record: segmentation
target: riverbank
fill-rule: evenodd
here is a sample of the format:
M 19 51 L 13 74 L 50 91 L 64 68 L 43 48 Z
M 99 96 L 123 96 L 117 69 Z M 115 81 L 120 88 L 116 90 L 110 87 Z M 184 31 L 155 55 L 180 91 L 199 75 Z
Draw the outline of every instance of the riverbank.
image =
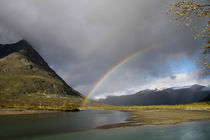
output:
M 0 115 L 13 115 L 28 114 L 32 114 L 47 113 L 54 113 L 59 111 L 47 110 L 29 110 L 15 109 L 0 109 Z
M 210 111 L 208 110 L 168 110 L 170 109 L 162 110 L 143 110 L 140 109 L 136 110 L 120 110 L 131 114 L 131 118 L 130 116 L 124 123 L 114 124 L 97 127 L 97 129 L 108 129 L 113 128 L 134 126 L 151 125 L 160 125 L 175 124 L 179 123 L 192 121 L 205 120 L 210 119 Z
M 131 116 L 124 122 L 123 123 L 111 124 L 97 127 L 96 129 L 107 129 L 123 127 L 129 127 L 147 125 L 160 125 L 175 124 L 179 123 L 192 121 L 205 120 L 210 119 L 210 110 L 176 110 L 172 109 L 158 110 L 150 110 L 152 109 L 146 110 L 140 109 L 137 109 L 133 110 L 118 110 L 124 112 L 131 114 Z M 59 111 L 57 110 L 24 110 L 18 109 L 20 110 L 14 109 L 0 109 L 0 115 L 12 115 L 31 114 L 50 113 L 54 113 Z
M 87 109 L 102 109 L 113 110 L 117 110 L 129 113 L 131 114 L 131 117 L 127 119 L 124 123 L 108 125 L 104 126 L 98 127 L 98 129 L 105 129 L 121 127 L 133 126 L 150 125 L 158 125 L 175 124 L 185 122 L 210 119 L 210 102 L 196 102 L 198 103 L 194 103 L 182 105 L 162 105 L 142 106 L 107 106 L 97 107 L 89 106 L 84 108 Z
M 33 105 L 34 106 L 30 105 L 18 105 L 14 104 L 16 105 L 10 104 L 12 105 L 5 104 L 1 104 L 0 107 L 0 115 L 21 114 L 31 114 L 38 113 L 53 112 L 60 111 L 71 112 L 75 112 L 79 111 L 79 107 L 78 106 L 74 104 L 70 104 L 65 101 L 64 101 L 63 105 L 57 106 L 56 105 L 52 106 L 43 106 L 39 105 L 41 106 Z
M 125 122 L 97 127 L 97 129 L 105 129 L 121 127 L 135 126 L 148 125 L 158 125 L 175 124 L 185 122 L 210 119 L 210 102 L 198 102 L 200 103 L 195 103 L 184 105 L 170 105 L 148 106 L 109 106 L 111 105 L 103 106 L 89 106 L 81 108 L 79 109 L 82 110 L 96 109 L 103 110 L 116 110 L 129 113 L 131 115 Z M 32 109 L 24 109 L 22 105 L 21 107 L 14 109 L 0 109 L 0 115 L 9 115 L 26 114 L 47 113 L 55 112 L 60 111 L 66 111 L 66 110 L 56 107 L 47 107 L 49 108 L 45 109 L 42 107 L 38 109 L 30 108 Z M 62 108 L 64 107 L 67 108 L 63 105 Z

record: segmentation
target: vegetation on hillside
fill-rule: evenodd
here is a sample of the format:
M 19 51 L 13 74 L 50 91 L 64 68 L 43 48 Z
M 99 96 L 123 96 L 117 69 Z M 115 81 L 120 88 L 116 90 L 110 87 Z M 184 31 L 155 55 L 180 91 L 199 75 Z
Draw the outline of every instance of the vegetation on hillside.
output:
M 67 95 L 50 94 L 40 93 L 31 93 L 29 94 L 23 94 L 18 96 L 12 97 L 14 96 L 1 96 L 0 99 L 1 104 L 0 105 L 1 108 L 7 108 L 22 109 L 26 109 L 45 110 L 61 110 L 65 111 L 76 110 L 78 109 L 83 99 L 79 97 Z
M 7 95 L 16 96 L 19 94 L 24 94 L 38 92 L 52 94 L 57 94 L 81 96 L 81 94 L 73 89 L 65 83 L 65 81 L 56 74 L 48 65 L 44 60 L 26 41 L 23 40 L 14 44 L 4 45 L 0 45 L 0 94 Z
M 23 40 L 14 44 L 4 45 L 0 45 L 0 107 L 3 108 L 29 109 L 48 109 L 69 111 L 72 110 L 77 110 L 83 99 L 82 95 L 66 84 L 64 80 L 57 75 L 48 65 L 44 60 L 26 41 Z

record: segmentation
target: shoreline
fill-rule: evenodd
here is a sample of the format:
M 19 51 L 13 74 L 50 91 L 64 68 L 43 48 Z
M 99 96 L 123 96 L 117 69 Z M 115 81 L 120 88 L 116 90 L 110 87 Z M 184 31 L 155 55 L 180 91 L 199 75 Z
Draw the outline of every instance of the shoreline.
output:
M 11 115 L 28 115 L 33 114 L 48 113 L 54 113 L 59 111 L 55 110 L 32 110 L 18 109 L 0 109 L 0 116 Z
M 111 124 L 97 127 L 96 129 L 108 129 L 124 127 L 134 127 L 146 125 L 164 125 L 177 124 L 187 122 L 203 120 L 209 120 L 210 118 L 210 110 L 120 110 L 120 111 L 128 113 L 132 115 L 126 119 L 124 123 Z
M 108 129 L 124 127 L 135 127 L 145 125 L 163 125 L 176 124 L 186 122 L 197 121 L 202 120 L 206 120 L 210 119 L 210 110 L 190 110 L 170 109 L 163 109 L 159 110 L 151 109 L 130 109 L 124 110 L 113 110 L 116 111 L 120 111 L 125 112 L 130 114 L 130 116 L 122 123 L 110 124 L 96 127 L 95 129 Z M 33 114 L 48 113 L 52 113 L 59 112 L 59 110 L 34 110 L 16 109 L 0 109 L 0 116 L 11 115 L 28 115 Z

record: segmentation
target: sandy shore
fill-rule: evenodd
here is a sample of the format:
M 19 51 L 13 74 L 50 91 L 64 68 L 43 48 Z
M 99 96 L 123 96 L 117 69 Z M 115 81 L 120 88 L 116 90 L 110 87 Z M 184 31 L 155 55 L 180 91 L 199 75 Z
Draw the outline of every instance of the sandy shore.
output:
M 31 114 L 46 113 L 53 113 L 58 111 L 41 110 L 23 110 L 9 109 L 0 109 L 0 115 L 12 115 L 27 114 Z
M 185 122 L 193 121 L 210 119 L 210 111 L 208 110 L 200 110 L 202 111 L 196 110 L 122 110 L 125 112 L 131 113 L 131 117 L 127 119 L 124 123 L 114 124 L 102 126 L 101 126 L 96 129 L 107 129 L 121 127 L 135 126 L 148 125 L 158 125 L 175 124 Z

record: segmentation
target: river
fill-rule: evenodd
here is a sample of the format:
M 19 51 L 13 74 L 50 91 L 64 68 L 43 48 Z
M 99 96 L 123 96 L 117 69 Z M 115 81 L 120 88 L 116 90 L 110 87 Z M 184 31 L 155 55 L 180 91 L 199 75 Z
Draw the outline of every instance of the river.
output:
M 173 125 L 157 125 L 134 127 L 119 128 L 103 130 L 93 129 L 99 126 L 116 123 L 120 123 L 125 121 L 130 115 L 126 113 L 117 111 L 99 110 L 85 110 L 87 111 L 73 112 L 60 112 L 44 114 L 18 115 L 0 116 L 0 140 L 7 140 L 11 139 L 18 140 L 71 140 L 69 139 L 78 140 L 142 140 L 204 140 L 208 140 L 210 137 L 210 120 L 190 122 Z

